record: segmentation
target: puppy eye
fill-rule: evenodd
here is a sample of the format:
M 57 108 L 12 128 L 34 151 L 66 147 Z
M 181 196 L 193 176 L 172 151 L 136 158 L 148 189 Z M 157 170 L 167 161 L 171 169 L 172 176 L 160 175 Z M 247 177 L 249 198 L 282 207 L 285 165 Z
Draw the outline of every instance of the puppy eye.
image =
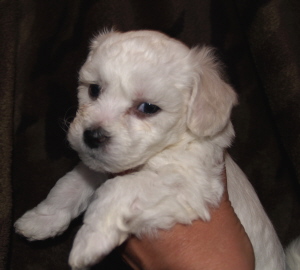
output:
M 92 99 L 96 100 L 94 99 L 97 99 L 100 94 L 102 89 L 101 86 L 100 86 L 97 84 L 90 84 L 88 89 L 89 93 L 89 95 Z
M 148 103 L 144 102 L 145 103 L 141 103 L 137 108 L 138 111 L 144 114 L 154 114 L 161 110 L 159 107 L 153 104 Z

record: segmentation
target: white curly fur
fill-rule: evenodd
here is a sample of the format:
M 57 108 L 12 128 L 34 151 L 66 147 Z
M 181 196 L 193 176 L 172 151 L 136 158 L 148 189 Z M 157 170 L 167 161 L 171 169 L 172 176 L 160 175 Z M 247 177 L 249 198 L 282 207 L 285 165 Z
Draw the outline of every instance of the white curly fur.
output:
M 84 224 L 76 236 L 69 260 L 72 269 L 83 269 L 99 261 L 115 247 L 125 241 L 129 234 L 139 235 L 154 232 L 158 229 L 169 229 L 176 223 L 189 224 L 196 219 L 210 220 L 210 207 L 217 207 L 223 192 L 223 184 L 220 176 L 224 166 L 224 150 L 229 147 L 234 134 L 230 119 L 230 111 L 237 100 L 234 91 L 220 76 L 219 65 L 210 49 L 205 47 L 190 49 L 180 42 L 154 31 L 139 31 L 123 33 L 106 31 L 93 39 L 90 53 L 80 72 L 80 82 L 78 94 L 79 108 L 75 119 L 69 129 L 68 138 L 73 148 L 78 152 L 82 162 L 70 172 L 60 179 L 44 201 L 35 208 L 27 212 L 15 224 L 16 230 L 31 240 L 45 239 L 62 233 L 68 226 L 70 221 L 86 210 Z M 228 176 L 229 195 L 235 210 L 251 240 L 254 249 L 256 262 L 256 270 L 285 270 L 285 256 L 276 234 L 252 187 L 244 175 L 227 153 L 225 163 Z M 106 142 L 96 147 L 89 147 L 84 140 L 84 131 L 102 127 L 108 138 Z M 156 113 L 144 114 L 139 107 L 144 102 L 154 104 L 161 109 Z M 89 95 L 89 88 L 91 84 L 101 85 L 101 93 L 95 97 Z M 134 170 L 122 176 L 116 176 L 109 180 L 105 181 L 111 173 L 117 174 L 127 170 Z M 299 244 L 290 248 L 299 257 Z M 293 270 L 300 266 L 295 261 Z

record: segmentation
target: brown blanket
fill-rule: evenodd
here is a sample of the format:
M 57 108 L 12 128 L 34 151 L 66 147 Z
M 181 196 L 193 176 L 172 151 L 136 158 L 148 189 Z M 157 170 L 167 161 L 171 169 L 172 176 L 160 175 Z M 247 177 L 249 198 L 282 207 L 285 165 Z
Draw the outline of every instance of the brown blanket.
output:
M 30 243 L 13 233 L 12 224 L 18 217 L 44 199 L 56 180 L 72 167 L 77 161 L 76 153 L 70 150 L 65 138 L 65 128 L 76 111 L 76 95 L 77 73 L 87 54 L 89 41 L 93 35 L 105 27 L 124 31 L 138 29 L 152 29 L 159 30 L 181 40 L 190 46 L 207 44 L 216 47 L 225 65 L 229 80 L 239 94 L 239 104 L 232 114 L 237 137 L 230 151 L 236 161 L 249 176 L 284 245 L 300 233 L 300 138 L 300 12 L 300 2 L 296 0 L 222 0 L 218 1 L 208 0 L 80 0 L 40 1 L 2 0 L 0 4 L 0 212 L 0 269 L 24 270 L 59 269 L 68 269 L 67 260 L 73 238 L 81 222 L 80 218 L 74 221 L 68 231 L 55 239 L 34 243 Z M 118 252 L 115 252 L 94 269 L 129 269 L 119 257 Z

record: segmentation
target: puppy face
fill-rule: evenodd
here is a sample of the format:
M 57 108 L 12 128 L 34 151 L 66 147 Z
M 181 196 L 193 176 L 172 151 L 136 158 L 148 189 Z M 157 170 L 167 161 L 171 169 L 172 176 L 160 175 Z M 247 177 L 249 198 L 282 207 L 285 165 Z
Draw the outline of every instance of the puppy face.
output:
M 79 154 L 81 159 L 91 168 L 98 171 L 118 172 L 134 168 L 144 163 L 154 154 L 179 141 L 186 130 L 186 110 L 189 96 L 188 92 L 192 85 L 190 71 L 187 64 L 189 49 L 179 42 L 170 39 L 161 34 L 148 32 L 130 32 L 125 34 L 117 33 L 111 33 L 101 36 L 94 40 L 92 49 L 86 62 L 80 71 L 79 102 L 79 109 L 75 119 L 71 125 L 69 131 L 68 138 L 72 146 Z
M 80 72 L 80 82 L 78 95 L 79 101 L 79 108 L 75 119 L 69 129 L 68 140 L 86 165 L 95 170 L 115 173 L 135 168 L 143 164 L 154 155 L 164 149 L 181 141 L 187 132 L 192 133 L 198 137 L 212 136 L 224 128 L 228 122 L 231 108 L 235 101 L 235 95 L 231 88 L 221 80 L 213 59 L 210 55 L 208 50 L 190 49 L 181 43 L 160 33 L 151 31 L 138 31 L 123 33 L 113 32 L 100 35 L 92 42 L 91 50 L 87 60 Z

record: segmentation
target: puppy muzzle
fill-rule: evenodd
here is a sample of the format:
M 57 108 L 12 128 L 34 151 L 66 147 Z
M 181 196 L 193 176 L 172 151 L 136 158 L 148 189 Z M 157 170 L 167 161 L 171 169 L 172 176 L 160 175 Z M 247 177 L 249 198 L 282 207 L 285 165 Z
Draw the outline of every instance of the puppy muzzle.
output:
M 98 148 L 102 146 L 108 142 L 110 138 L 109 133 L 103 129 L 101 128 L 97 128 L 95 129 L 88 129 L 83 132 L 83 140 L 88 147 L 92 149 Z

